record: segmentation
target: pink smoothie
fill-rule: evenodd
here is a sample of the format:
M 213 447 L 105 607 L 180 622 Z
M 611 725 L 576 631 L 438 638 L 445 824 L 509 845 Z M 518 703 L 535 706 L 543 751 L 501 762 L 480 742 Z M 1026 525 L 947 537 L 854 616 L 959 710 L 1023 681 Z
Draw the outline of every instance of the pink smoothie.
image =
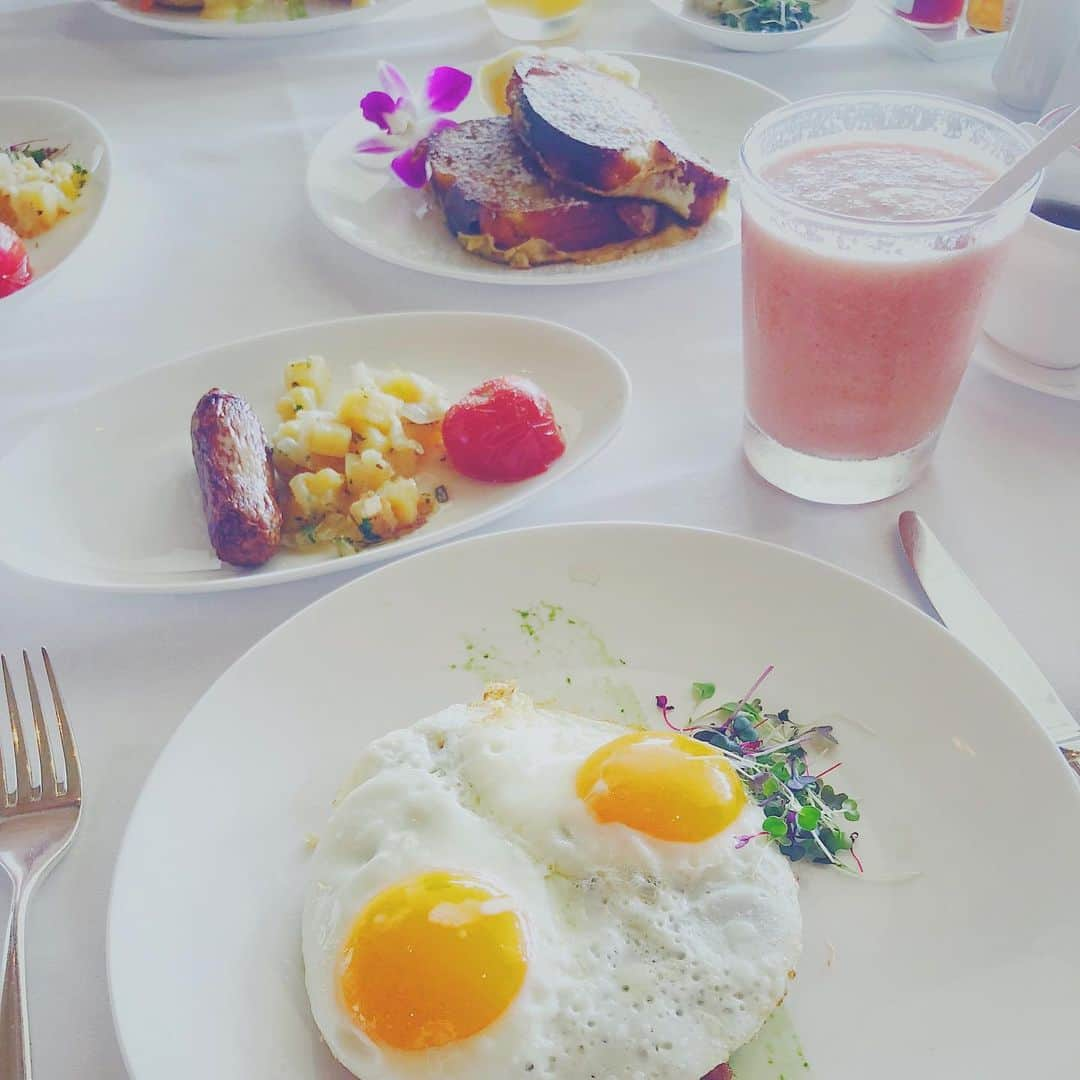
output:
M 940 429 L 973 348 L 984 302 L 1002 253 L 1000 244 L 894 256 L 819 252 L 755 221 L 751 212 L 743 212 L 744 343 L 748 412 L 758 428 L 785 446 L 820 457 L 865 459 L 889 456 L 917 446 Z M 995 176 L 993 171 L 976 162 L 932 147 L 864 143 L 798 151 L 772 164 L 764 174 L 770 187 L 807 207 L 874 221 L 936 220 L 954 215 Z

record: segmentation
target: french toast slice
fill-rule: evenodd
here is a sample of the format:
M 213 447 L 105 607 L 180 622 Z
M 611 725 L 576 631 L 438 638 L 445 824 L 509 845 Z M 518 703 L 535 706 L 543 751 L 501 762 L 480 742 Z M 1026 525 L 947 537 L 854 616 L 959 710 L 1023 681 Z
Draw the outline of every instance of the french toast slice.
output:
M 729 183 L 688 147 L 660 106 L 643 92 L 597 68 L 541 55 L 519 59 L 507 87 L 507 100 L 514 129 L 552 178 L 588 192 L 611 197 L 635 197 L 662 203 L 694 227 L 704 224 L 723 203 Z
M 678 243 L 697 232 L 656 203 L 634 198 L 603 198 L 553 181 L 533 159 L 514 132 L 509 118 L 499 117 L 467 121 L 429 136 L 427 143 L 432 191 L 449 228 L 467 251 L 518 268 L 569 261 L 589 263 L 609 261 L 635 252 Z

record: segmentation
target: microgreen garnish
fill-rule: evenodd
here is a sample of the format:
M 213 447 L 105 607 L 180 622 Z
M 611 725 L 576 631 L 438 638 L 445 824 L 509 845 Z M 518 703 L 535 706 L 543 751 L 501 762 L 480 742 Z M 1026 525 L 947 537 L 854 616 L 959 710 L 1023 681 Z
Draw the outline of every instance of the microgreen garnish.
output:
M 64 153 L 69 147 L 51 147 L 46 145 L 36 146 L 35 143 L 41 143 L 45 140 L 28 140 L 11 145 L 6 148 L 8 155 L 28 157 L 40 166 L 49 160 Z
M 674 709 L 666 695 L 656 695 L 656 705 L 668 727 L 714 746 L 729 760 L 764 813 L 761 832 L 736 837 L 735 848 L 740 849 L 757 840 L 777 844 L 781 853 L 794 862 L 804 860 L 830 865 L 849 873 L 863 873 L 863 865 L 854 848 L 859 833 L 847 831 L 848 824 L 860 820 L 858 801 L 822 780 L 841 765 L 840 761 L 813 772 L 807 751 L 830 751 L 838 745 L 830 725 L 819 725 L 803 728 L 792 722 L 787 708 L 769 714 L 755 693 L 774 668 L 769 665 L 741 699 L 694 713 L 685 725 L 677 726 L 669 718 Z M 716 688 L 713 683 L 692 683 L 693 700 L 700 704 L 713 698 Z M 849 855 L 857 871 L 846 859 Z

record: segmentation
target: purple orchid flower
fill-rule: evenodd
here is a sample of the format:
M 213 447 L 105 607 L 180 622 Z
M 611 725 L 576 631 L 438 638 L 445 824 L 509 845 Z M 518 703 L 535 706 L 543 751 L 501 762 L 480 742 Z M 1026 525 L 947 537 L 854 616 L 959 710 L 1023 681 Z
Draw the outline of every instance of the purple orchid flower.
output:
M 473 78 L 464 71 L 448 66 L 435 67 L 426 77 L 422 97 L 417 98 L 400 72 L 388 62 L 380 62 L 377 69 L 382 89 L 369 92 L 361 101 L 360 108 L 365 119 L 379 129 L 379 133 L 362 140 L 354 147 L 358 155 L 395 155 L 390 162 L 391 169 L 402 182 L 413 188 L 422 188 L 427 181 L 427 152 L 424 140 L 431 134 L 457 124 L 446 115 L 457 109 L 469 94 Z

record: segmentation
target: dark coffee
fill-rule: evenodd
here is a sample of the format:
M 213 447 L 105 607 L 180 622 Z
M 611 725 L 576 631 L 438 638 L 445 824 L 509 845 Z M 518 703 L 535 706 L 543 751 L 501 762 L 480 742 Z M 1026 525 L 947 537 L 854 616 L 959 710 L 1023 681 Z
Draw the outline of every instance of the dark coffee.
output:
M 1036 199 L 1032 207 L 1032 212 L 1041 218 L 1049 222 L 1069 229 L 1080 230 L 1080 205 L 1053 199 Z

